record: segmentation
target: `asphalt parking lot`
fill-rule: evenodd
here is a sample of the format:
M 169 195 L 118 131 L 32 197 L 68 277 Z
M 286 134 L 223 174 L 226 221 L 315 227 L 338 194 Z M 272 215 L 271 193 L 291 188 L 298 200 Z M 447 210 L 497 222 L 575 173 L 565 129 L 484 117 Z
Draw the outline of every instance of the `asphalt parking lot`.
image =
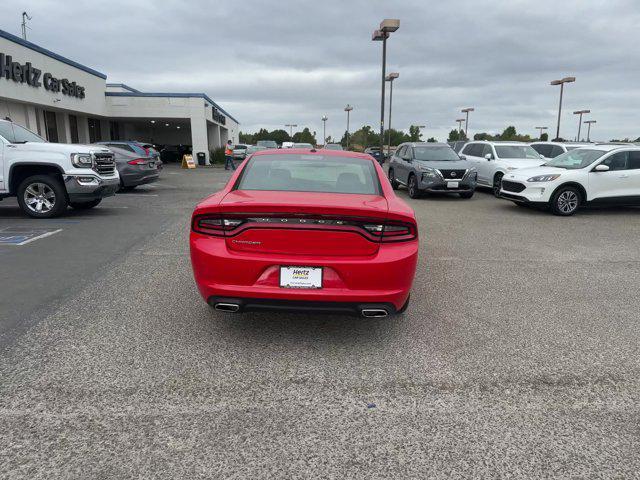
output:
M 0 478 L 262 478 L 637 477 L 640 467 L 640 266 L 640 209 L 627 208 L 587 210 L 567 219 L 518 207 L 480 191 L 470 200 L 442 196 L 409 201 L 404 189 L 398 193 L 414 207 L 420 224 L 421 256 L 410 307 L 402 317 L 379 319 L 281 314 L 230 315 L 211 310 L 195 290 L 188 253 L 189 215 L 197 200 L 222 187 L 229 173 L 219 168 L 185 171 L 169 165 L 160 182 L 103 201 L 97 209 L 43 222 L 24 218 L 11 198 L 0 202 L 0 235 L 16 237 L 15 244 L 0 244 Z M 36 229 L 56 232 L 22 245 L 17 239 Z

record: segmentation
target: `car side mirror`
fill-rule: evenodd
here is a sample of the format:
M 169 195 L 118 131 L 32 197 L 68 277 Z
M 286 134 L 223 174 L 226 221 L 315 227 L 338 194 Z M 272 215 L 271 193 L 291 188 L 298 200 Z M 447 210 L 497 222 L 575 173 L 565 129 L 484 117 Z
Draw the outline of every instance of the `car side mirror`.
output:
M 467 160 L 467 159 L 465 155 L 459 155 L 460 160 Z
M 610 167 L 606 165 L 602 164 L 598 164 L 594 169 L 594 171 L 599 172 L 605 172 L 610 170 Z
M 489 161 L 493 159 L 493 155 L 490 153 L 489 153 L 485 155 L 484 158 Z

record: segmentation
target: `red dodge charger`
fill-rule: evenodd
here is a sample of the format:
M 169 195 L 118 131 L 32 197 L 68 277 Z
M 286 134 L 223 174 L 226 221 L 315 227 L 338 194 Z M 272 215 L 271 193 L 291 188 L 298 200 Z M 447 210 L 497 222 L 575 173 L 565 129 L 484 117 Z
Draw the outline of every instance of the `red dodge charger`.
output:
M 357 314 L 367 317 L 379 317 L 402 312 L 406 309 L 417 263 L 418 237 L 416 220 L 412 209 L 395 195 L 380 165 L 370 155 L 331 150 L 288 149 L 258 151 L 242 163 L 224 189 L 208 197 L 196 207 L 192 217 L 190 243 L 192 264 L 196 283 L 204 299 L 217 310 L 233 312 L 265 310 L 288 311 L 320 311 Z

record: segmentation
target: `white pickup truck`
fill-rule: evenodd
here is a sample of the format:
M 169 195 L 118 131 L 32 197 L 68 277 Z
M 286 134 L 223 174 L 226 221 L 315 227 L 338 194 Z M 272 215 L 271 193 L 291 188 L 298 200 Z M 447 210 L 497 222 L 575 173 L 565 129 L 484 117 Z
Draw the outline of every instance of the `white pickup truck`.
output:
M 0 200 L 6 197 L 16 196 L 21 209 L 29 216 L 37 218 L 48 218 L 60 215 L 70 206 L 76 209 L 85 209 L 92 208 L 99 204 L 103 197 L 114 195 L 119 186 L 120 181 L 113 154 L 106 148 L 85 145 L 49 143 L 31 131 L 8 120 L 0 120 Z

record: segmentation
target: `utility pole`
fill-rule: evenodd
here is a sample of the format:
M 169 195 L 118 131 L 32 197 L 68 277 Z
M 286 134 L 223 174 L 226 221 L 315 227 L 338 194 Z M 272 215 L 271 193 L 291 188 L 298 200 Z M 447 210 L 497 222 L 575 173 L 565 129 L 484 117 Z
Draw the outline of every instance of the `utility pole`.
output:
M 393 87 L 393 81 L 399 77 L 399 73 L 393 72 L 386 76 L 386 81 L 390 82 L 390 88 L 389 111 L 389 120 L 387 129 L 388 131 L 388 135 L 387 156 L 391 155 L 390 154 L 391 132 L 392 103 Z
M 373 32 L 372 39 L 374 41 L 383 41 L 382 56 L 381 92 L 380 128 L 380 153 L 383 163 L 384 161 L 384 134 L 385 94 L 386 72 L 386 43 L 391 33 L 398 30 L 400 23 L 399 19 L 384 19 L 380 24 L 379 28 Z
M 347 105 L 344 109 L 344 110 L 347 114 L 347 119 L 346 140 L 346 148 L 348 151 L 349 145 L 349 135 L 350 135 L 349 131 L 350 125 L 349 127 L 350 117 L 350 113 L 353 109 L 353 107 L 348 104 Z
M 578 133 L 577 140 L 579 143 L 580 139 L 580 134 L 581 130 L 582 118 L 583 114 L 588 113 L 590 113 L 590 110 L 585 110 L 587 109 L 583 110 L 576 111 L 572 112 L 575 114 L 579 114 Z
M 534 128 L 539 130 L 539 137 L 541 140 L 541 138 L 543 131 L 548 129 L 548 127 L 544 126 L 537 126 L 539 127 L 534 127 Z
M 584 121 L 584 123 L 588 124 L 588 129 L 587 142 L 590 142 L 590 133 L 591 125 L 597 123 L 596 120 L 586 120 L 588 121 Z
M 294 127 L 298 127 L 298 125 L 296 124 L 285 124 L 285 127 L 289 127 L 290 131 L 290 137 L 292 140 L 292 128 Z
M 560 128 L 561 114 L 563 95 L 563 88 L 565 83 L 570 83 L 575 82 L 576 78 L 574 77 L 566 77 L 561 79 L 552 81 L 551 80 L 550 85 L 554 86 L 556 85 L 560 85 L 560 94 L 557 125 L 556 139 L 560 138 Z
M 32 17 L 29 16 L 25 10 L 22 14 L 22 22 L 21 26 L 22 30 L 22 37 L 24 40 L 28 40 L 27 39 L 26 31 L 28 27 L 27 28 L 26 21 L 28 20 L 32 20 Z
M 328 116 L 326 115 L 322 115 L 324 116 L 320 119 L 323 121 L 323 147 L 327 146 L 326 145 L 326 121 L 328 120 Z
M 469 139 L 468 138 L 468 127 L 469 121 L 468 123 L 469 117 L 469 112 L 473 112 L 474 110 L 474 108 L 470 107 L 469 108 L 465 108 L 461 110 L 462 113 L 466 113 L 465 126 L 465 138 Z

